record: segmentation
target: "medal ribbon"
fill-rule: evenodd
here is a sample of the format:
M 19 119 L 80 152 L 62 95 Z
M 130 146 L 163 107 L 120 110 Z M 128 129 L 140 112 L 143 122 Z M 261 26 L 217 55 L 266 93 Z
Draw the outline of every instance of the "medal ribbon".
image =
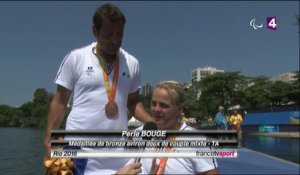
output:
M 167 157 L 164 157 L 160 159 L 160 162 L 157 168 L 156 163 L 156 158 L 153 158 L 152 161 L 151 169 L 150 174 L 160 175 L 164 174 L 164 172 L 168 159 Z M 172 146 L 168 146 L 165 150 L 165 152 L 170 152 L 172 148 Z M 175 141 L 176 139 L 176 134 L 175 136 L 171 136 L 169 140 L 171 141 Z
M 97 43 L 96 48 L 96 55 L 102 68 L 102 72 L 104 80 L 104 82 L 108 99 L 109 103 L 110 102 L 115 100 L 116 90 L 119 73 L 119 56 L 117 52 L 115 63 L 114 62 L 115 67 L 114 68 L 114 72 L 113 77 L 112 84 L 111 86 L 109 80 L 108 75 L 107 66 L 102 53 L 101 52 L 99 45 Z

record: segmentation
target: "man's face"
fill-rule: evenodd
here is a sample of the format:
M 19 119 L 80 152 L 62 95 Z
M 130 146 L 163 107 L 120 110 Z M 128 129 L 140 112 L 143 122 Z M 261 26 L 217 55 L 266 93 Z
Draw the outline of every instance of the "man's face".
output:
M 235 115 L 239 113 L 237 112 L 239 111 L 235 110 L 233 112 Z
M 162 88 L 156 88 L 153 93 L 151 103 L 151 109 L 154 119 L 155 122 L 158 127 L 158 128 L 163 129 L 172 130 L 179 129 L 178 126 L 179 125 L 178 120 L 182 110 L 181 111 L 182 108 L 174 103 L 171 97 L 171 96 L 166 89 Z
M 113 55 L 117 53 L 118 53 L 120 47 L 121 47 L 123 35 L 124 27 L 124 23 L 121 21 L 115 22 L 111 22 L 108 20 L 104 20 L 102 24 L 102 27 L 97 31 L 98 30 L 93 27 L 93 31 L 98 43 L 100 44 L 101 51 L 105 54 L 109 55 Z

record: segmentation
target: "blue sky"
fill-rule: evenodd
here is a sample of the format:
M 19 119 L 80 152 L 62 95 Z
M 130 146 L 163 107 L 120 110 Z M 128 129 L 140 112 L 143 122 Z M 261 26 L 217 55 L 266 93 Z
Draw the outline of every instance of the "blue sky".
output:
M 295 15 L 299 15 L 299 1 L 277 1 L 273 2 L 247 1 L 212 1 L 193 1 L 187 2 L 181 1 L 153 2 L 143 1 L 137 2 L 113 1 L 124 13 L 127 20 L 122 47 L 139 59 L 142 72 L 142 84 L 149 83 L 154 85 L 163 80 L 176 80 L 180 82 L 190 82 L 191 76 L 191 70 L 198 67 L 211 66 L 227 71 L 241 71 L 241 75 L 250 76 L 264 75 L 268 77 L 273 77 L 285 72 L 291 72 L 299 70 L 299 26 L 295 25 L 296 21 Z M 55 92 L 56 86 L 53 81 L 62 59 L 70 50 L 87 45 L 94 41 L 91 28 L 92 24 L 92 16 L 96 8 L 106 1 L 98 2 L 94 1 L 84 2 L 77 1 L 73 2 L 8 2 L 0 1 L 0 78 L 1 82 L 0 89 L 0 104 L 6 104 L 12 106 L 19 106 L 32 99 L 34 91 L 38 88 L 44 88 L 51 92 Z M 266 18 L 274 15 L 277 19 L 277 30 L 266 30 Z M 263 23 L 263 28 L 255 30 L 249 25 L 250 21 L 255 18 L 257 24 Z

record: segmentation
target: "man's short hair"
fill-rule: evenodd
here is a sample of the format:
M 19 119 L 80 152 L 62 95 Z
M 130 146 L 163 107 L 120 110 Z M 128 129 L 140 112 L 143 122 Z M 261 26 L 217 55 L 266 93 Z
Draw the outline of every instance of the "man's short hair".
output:
M 107 3 L 97 8 L 94 14 L 93 19 L 93 24 L 96 29 L 99 30 L 102 26 L 104 20 L 108 20 L 111 22 L 117 22 L 122 21 L 125 25 L 126 21 L 125 17 L 124 15 L 119 8 L 114 5 L 110 3 Z

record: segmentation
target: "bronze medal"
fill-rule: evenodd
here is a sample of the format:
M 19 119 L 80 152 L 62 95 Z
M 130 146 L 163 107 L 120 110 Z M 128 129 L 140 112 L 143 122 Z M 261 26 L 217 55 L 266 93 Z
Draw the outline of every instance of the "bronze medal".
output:
M 107 103 L 105 107 L 105 112 L 107 116 L 111 118 L 112 117 L 116 116 L 118 112 L 118 107 L 116 103 L 112 101 L 111 101 Z
M 114 64 L 115 65 L 114 70 L 113 78 L 111 83 L 110 85 L 109 78 L 107 69 L 107 65 L 104 58 L 103 54 L 101 54 L 101 50 L 99 45 L 97 43 L 96 48 L 97 53 L 96 55 L 102 68 L 102 71 L 104 82 L 105 87 L 108 99 L 108 103 L 105 106 L 105 112 L 108 118 L 112 118 L 116 116 L 118 113 L 118 107 L 116 102 L 115 101 L 116 92 L 119 73 L 119 56 L 117 52 Z

